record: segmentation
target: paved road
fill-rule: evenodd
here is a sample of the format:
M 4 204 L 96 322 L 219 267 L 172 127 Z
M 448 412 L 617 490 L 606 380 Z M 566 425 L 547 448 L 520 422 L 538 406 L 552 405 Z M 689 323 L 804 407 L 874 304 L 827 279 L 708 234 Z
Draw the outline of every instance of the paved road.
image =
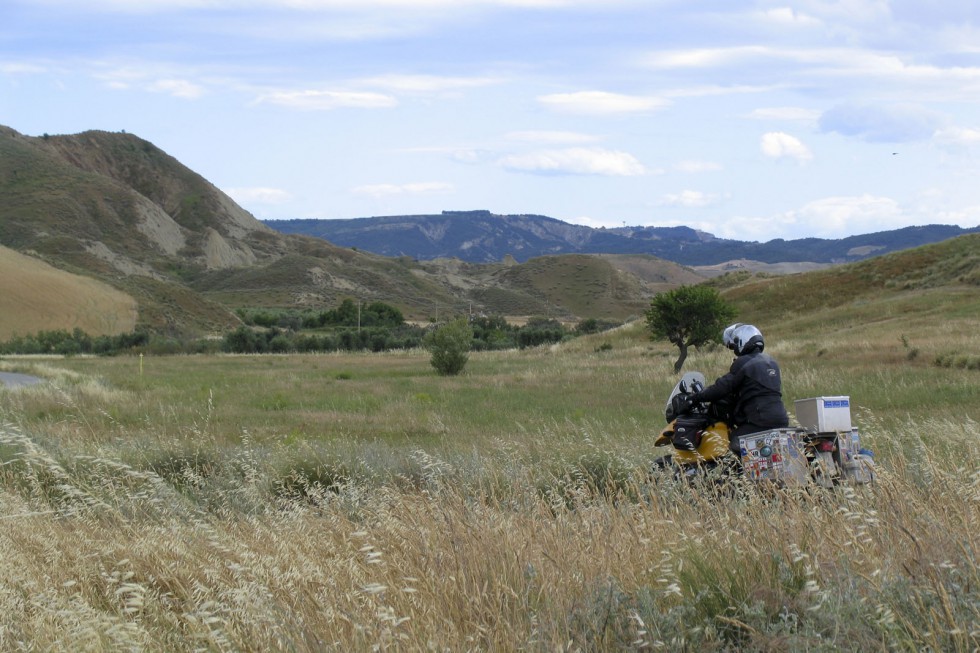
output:
M 0 382 L 9 387 L 32 385 L 43 382 L 40 378 L 24 374 L 14 373 L 0 372 Z

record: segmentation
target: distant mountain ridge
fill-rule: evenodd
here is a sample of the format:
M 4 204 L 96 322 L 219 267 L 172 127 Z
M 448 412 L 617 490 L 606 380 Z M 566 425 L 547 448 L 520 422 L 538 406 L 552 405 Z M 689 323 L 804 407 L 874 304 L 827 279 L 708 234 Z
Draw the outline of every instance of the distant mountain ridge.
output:
M 980 232 L 980 226 L 968 229 L 946 225 L 917 226 L 837 239 L 808 238 L 792 240 L 776 239 L 761 243 L 718 238 L 711 234 L 686 227 L 661 227 L 645 226 L 599 229 L 566 223 L 551 217 L 530 214 L 502 215 L 485 210 L 445 211 L 439 214 L 392 216 L 345 219 L 264 220 L 266 225 L 282 233 L 314 236 L 344 247 L 352 247 L 386 256 L 406 256 L 420 260 L 454 258 L 473 263 L 499 262 L 509 255 L 521 262 L 539 256 L 563 254 L 644 254 L 690 266 L 711 266 L 742 260 L 768 264 L 797 263 L 839 264 L 941 241 L 964 234 Z

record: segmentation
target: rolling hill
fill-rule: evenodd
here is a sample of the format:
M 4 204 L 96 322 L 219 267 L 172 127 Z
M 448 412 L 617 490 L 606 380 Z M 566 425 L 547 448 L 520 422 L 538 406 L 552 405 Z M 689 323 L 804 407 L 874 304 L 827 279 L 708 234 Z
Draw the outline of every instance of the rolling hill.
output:
M 834 357 L 837 340 L 851 342 L 866 340 L 869 348 L 890 342 L 896 356 L 910 356 L 921 349 L 926 361 L 948 353 L 948 341 L 980 343 L 976 330 L 980 307 L 980 234 L 968 234 L 940 242 L 836 267 L 800 274 L 761 278 L 746 273 L 717 278 L 711 281 L 738 310 L 738 320 L 763 325 L 775 335 L 813 336 L 815 355 Z M 976 356 L 975 349 L 958 354 Z
M 546 254 L 519 261 L 511 255 L 480 264 L 455 256 L 432 259 L 382 255 L 304 235 L 280 233 L 248 214 L 212 184 L 151 143 L 131 134 L 94 131 L 74 135 L 30 137 L 0 126 L 0 244 L 12 251 L 4 255 L 16 271 L 46 282 L 32 294 L 57 296 L 53 288 L 69 288 L 64 315 L 36 305 L 14 290 L 24 285 L 11 270 L 2 286 L 7 309 L 0 314 L 0 334 L 77 326 L 98 335 L 134 326 L 162 333 L 188 335 L 221 332 L 240 324 L 236 308 L 332 308 L 345 298 L 386 302 L 399 307 L 408 319 L 420 320 L 461 313 L 556 317 L 573 321 L 590 317 L 624 319 L 640 315 L 656 292 L 714 277 L 719 286 L 762 319 L 764 293 L 800 293 L 795 302 L 818 296 L 836 284 L 843 296 L 853 291 L 834 274 L 855 274 L 890 279 L 907 279 L 921 259 L 895 265 L 891 272 L 870 272 L 891 259 L 879 256 L 851 266 L 823 270 L 815 288 L 780 290 L 802 277 L 762 279 L 747 272 L 753 266 L 731 261 L 715 268 L 694 269 L 647 253 Z M 601 235 L 539 215 L 508 221 L 485 213 L 450 215 L 447 228 L 478 229 L 489 222 L 508 223 L 522 234 L 533 233 L 541 251 L 558 241 L 585 244 L 592 239 L 616 236 L 615 229 Z M 714 242 L 711 236 L 678 228 L 667 232 L 649 231 L 649 240 L 661 242 Z M 936 237 L 946 232 L 923 227 L 920 232 Z M 784 273 L 800 267 L 781 268 L 773 262 L 771 270 Z M 930 269 L 946 269 L 941 255 Z M 930 275 L 903 283 L 925 284 Z M 488 244 L 474 237 L 474 249 Z
M 455 259 L 420 261 L 407 257 L 388 257 L 337 245 L 319 238 L 279 233 L 252 217 L 212 184 L 151 143 L 131 134 L 93 131 L 72 135 L 30 137 L 0 126 L 0 244 L 67 273 L 91 277 L 132 298 L 137 307 L 136 325 L 161 333 L 217 333 L 239 324 L 235 309 L 243 307 L 332 307 L 346 297 L 391 302 L 414 320 L 455 312 L 514 313 L 569 318 L 631 316 L 658 287 L 701 279 L 700 275 L 675 264 L 640 255 L 629 272 L 614 258 L 565 264 L 546 260 L 522 264 L 511 261 L 477 266 Z M 17 325 L 32 323 L 26 315 Z

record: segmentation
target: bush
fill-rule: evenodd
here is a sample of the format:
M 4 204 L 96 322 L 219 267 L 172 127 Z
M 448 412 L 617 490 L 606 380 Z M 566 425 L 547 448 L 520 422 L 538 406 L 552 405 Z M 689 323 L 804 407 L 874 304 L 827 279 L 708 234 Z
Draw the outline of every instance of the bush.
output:
M 459 318 L 446 324 L 427 334 L 424 342 L 427 349 L 432 353 L 431 364 L 439 374 L 449 376 L 457 375 L 462 372 L 468 360 L 468 353 L 471 349 L 474 332 L 465 318 Z
M 517 333 L 517 342 L 520 349 L 562 342 L 568 335 L 564 327 L 558 320 L 543 318 L 531 318 Z

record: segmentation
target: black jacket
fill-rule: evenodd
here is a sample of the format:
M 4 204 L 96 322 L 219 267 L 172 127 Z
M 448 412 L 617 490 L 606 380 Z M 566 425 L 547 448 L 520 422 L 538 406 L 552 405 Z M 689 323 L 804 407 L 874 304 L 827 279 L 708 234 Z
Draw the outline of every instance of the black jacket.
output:
M 764 430 L 768 428 L 779 428 L 788 426 L 788 414 L 782 402 L 781 387 L 781 376 L 779 367 L 773 357 L 756 350 L 738 357 L 734 360 L 728 373 L 717 379 L 715 383 L 695 395 L 693 399 L 697 401 L 713 402 L 728 398 L 734 401 L 733 426 L 743 433 L 753 430 Z

